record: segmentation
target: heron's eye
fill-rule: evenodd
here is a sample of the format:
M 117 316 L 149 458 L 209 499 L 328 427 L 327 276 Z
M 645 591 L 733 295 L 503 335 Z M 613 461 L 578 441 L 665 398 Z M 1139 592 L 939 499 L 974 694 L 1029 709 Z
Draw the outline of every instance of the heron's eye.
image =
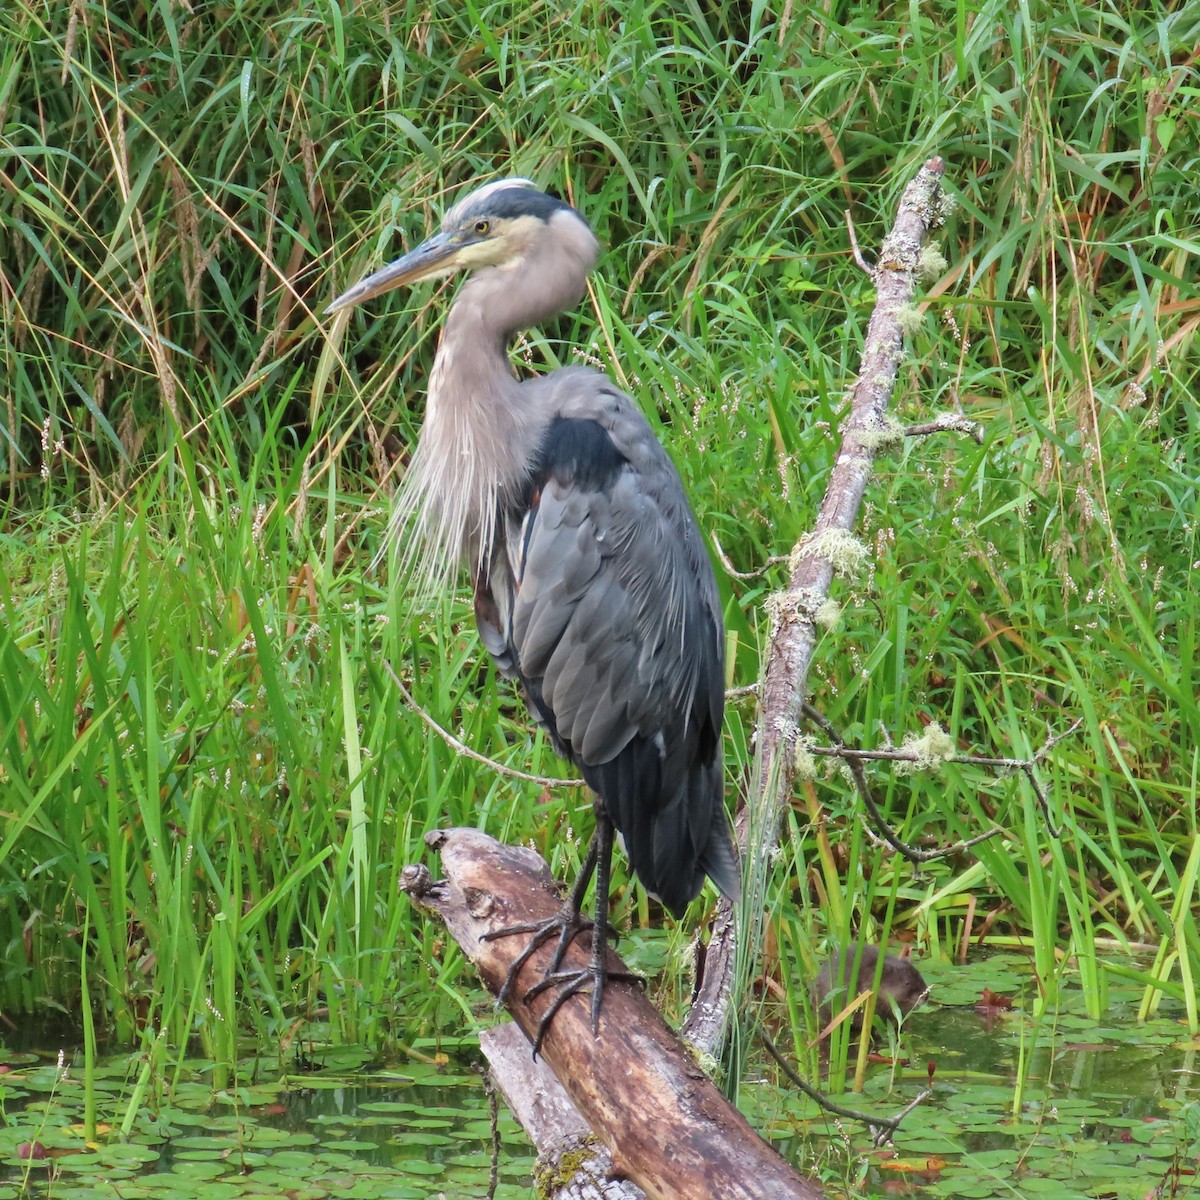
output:
M 490 222 L 485 219 L 475 221 L 474 230 L 477 235 L 483 236 L 488 234 L 490 230 Z

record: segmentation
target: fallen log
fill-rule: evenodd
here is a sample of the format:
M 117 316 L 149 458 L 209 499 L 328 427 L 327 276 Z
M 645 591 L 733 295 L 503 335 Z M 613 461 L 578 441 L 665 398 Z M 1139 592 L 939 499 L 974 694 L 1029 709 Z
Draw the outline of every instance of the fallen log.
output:
M 581 1116 L 609 1150 L 614 1175 L 632 1180 L 653 1200 L 821 1200 L 823 1192 L 784 1161 L 715 1087 L 636 984 L 611 979 L 605 990 L 597 1034 L 592 1034 L 589 995 L 573 997 L 559 1010 L 543 1040 L 541 1052 Z M 545 862 L 531 850 L 503 845 L 475 829 L 454 829 L 429 835 L 426 842 L 440 853 L 445 878 L 435 882 L 425 865 L 408 866 L 400 884 L 416 903 L 441 918 L 492 994 L 498 994 L 512 963 L 526 946 L 526 934 L 485 941 L 483 935 L 515 924 L 540 920 L 555 913 L 562 903 Z M 531 1044 L 542 1016 L 554 1001 L 552 990 L 525 1001 L 525 992 L 542 978 L 554 951 L 551 943 L 535 953 L 519 974 L 508 1008 Z M 572 945 L 563 969 L 587 966 L 587 946 Z M 627 970 L 610 948 L 609 972 Z

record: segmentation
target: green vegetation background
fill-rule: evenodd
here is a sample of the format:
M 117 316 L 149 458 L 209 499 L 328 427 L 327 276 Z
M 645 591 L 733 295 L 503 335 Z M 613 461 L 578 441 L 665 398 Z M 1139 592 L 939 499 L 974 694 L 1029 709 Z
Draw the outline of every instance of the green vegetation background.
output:
M 478 752 L 532 773 L 567 775 L 478 649 L 464 594 L 420 600 L 373 561 L 383 544 L 389 495 L 417 431 L 439 315 L 453 290 L 394 296 L 358 311 L 337 343 L 318 314 L 333 294 L 426 234 L 464 185 L 523 173 L 577 203 L 609 249 L 580 310 L 523 340 L 517 355 L 536 370 L 586 356 L 638 397 L 680 466 L 703 527 L 747 580 L 723 571 L 731 686 L 755 682 L 769 629 L 762 610 L 822 493 L 873 296 L 852 255 L 846 212 L 868 259 L 917 165 L 940 153 L 956 200 L 894 402 L 905 422 L 959 410 L 985 426 L 985 446 L 952 435 L 911 441 L 881 461 L 862 526 L 870 560 L 839 588 L 843 619 L 818 648 L 813 697 L 849 742 L 877 748 L 940 722 L 964 752 L 1024 756 L 1080 720 L 1040 769 L 1060 838 L 1052 837 L 1026 778 L 952 766 L 937 774 L 873 771 L 879 802 L 907 839 L 941 843 L 1000 826 L 1002 836 L 916 875 L 868 837 L 853 789 L 834 772 L 800 788 L 770 884 L 769 965 L 803 1043 L 802 985 L 826 939 L 904 933 L 926 954 L 952 953 L 966 935 L 1030 938 L 1047 1005 L 1064 977 L 1080 978 L 1098 1016 L 1107 977 L 1092 948 L 1145 942 L 1145 1008 L 1172 999 L 1197 1028 L 1200 713 L 1195 694 L 1197 608 L 1199 134 L 1195 3 L 821 5 L 680 3 L 117 3 L 16 0 L 0 10 L 0 1010 L 79 1013 L 83 995 L 114 1039 L 237 1059 L 240 1038 L 284 1050 L 300 1032 L 383 1047 L 471 1028 L 490 1011 L 455 948 L 396 895 L 396 878 L 431 829 L 460 822 L 538 846 L 561 878 L 575 870 L 590 821 L 583 793 L 507 779 L 458 754 L 402 702 L 390 666 L 425 710 Z M 621 885 L 616 912 L 668 1010 L 683 1003 L 690 923 L 661 932 L 643 894 Z M 733 702 L 726 732 L 731 805 L 746 788 L 753 701 Z

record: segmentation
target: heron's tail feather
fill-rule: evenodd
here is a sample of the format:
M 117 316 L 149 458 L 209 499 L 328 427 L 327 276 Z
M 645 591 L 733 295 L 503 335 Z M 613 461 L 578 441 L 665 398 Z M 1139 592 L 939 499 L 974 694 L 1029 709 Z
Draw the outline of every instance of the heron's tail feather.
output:
M 631 862 L 645 885 L 675 916 L 681 917 L 688 904 L 701 892 L 707 875 L 730 900 L 736 900 L 741 889 L 738 861 L 724 808 L 720 755 L 707 764 L 694 763 L 677 795 L 650 818 L 650 843 L 630 851 Z
M 706 849 L 700 860 L 700 866 L 704 872 L 731 903 L 736 903 L 741 897 L 741 873 L 737 851 L 723 811 L 715 816 Z

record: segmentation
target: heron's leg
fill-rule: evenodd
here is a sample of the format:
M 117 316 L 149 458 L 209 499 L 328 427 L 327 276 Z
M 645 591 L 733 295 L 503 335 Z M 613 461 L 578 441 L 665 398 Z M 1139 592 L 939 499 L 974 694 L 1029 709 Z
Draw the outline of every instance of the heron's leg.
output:
M 606 963 L 606 945 L 610 932 L 608 920 L 608 902 L 614 826 L 598 802 L 596 809 L 596 827 L 570 895 L 556 915 L 542 920 L 509 926 L 481 935 L 485 941 L 522 933 L 531 935 L 528 943 L 510 966 L 496 1000 L 502 1004 L 510 999 L 521 971 L 540 947 L 557 936 L 554 955 L 542 979 L 526 992 L 523 999 L 527 1001 L 552 988 L 558 989 L 553 1001 L 539 1023 L 533 1048 L 535 1058 L 555 1015 L 567 1000 L 592 985 L 592 1031 L 596 1033 L 605 982 L 611 978 L 645 984 L 643 977 L 630 972 L 609 972 Z M 592 932 L 591 959 L 587 968 L 565 971 L 561 969 L 568 947 L 577 936 L 590 928 Z M 583 916 L 583 903 L 593 874 L 596 878 L 596 920 L 592 921 Z
M 596 870 L 595 911 L 592 933 L 591 973 L 593 981 L 591 1012 L 593 1035 L 597 1033 L 604 986 L 607 978 L 606 954 L 609 927 L 608 914 L 612 849 L 614 829 L 611 821 L 605 816 L 598 816 L 596 835 L 600 840 Z
M 606 891 L 612 840 L 611 827 L 603 816 L 597 811 L 597 822 L 585 856 L 563 915 L 568 918 L 563 928 L 555 954 L 547 974 L 551 974 L 559 970 L 570 942 L 591 924 L 583 915 L 583 905 L 589 883 L 595 873 L 598 888 L 602 877 L 605 881 Z M 603 843 L 602 829 L 609 828 L 607 847 Z
M 590 980 L 594 981 L 593 998 L 593 1032 L 597 1030 L 601 995 L 607 975 L 605 953 L 609 930 L 608 913 L 613 827 L 607 817 L 597 810 L 597 823 L 585 866 L 589 866 L 588 879 L 594 868 L 596 876 L 595 921 L 589 922 L 580 915 L 587 882 L 582 873 L 571 897 L 569 909 L 577 915 L 578 932 L 591 925 L 592 935 L 591 963 L 587 971 L 560 971 L 561 963 L 571 939 L 565 930 L 557 948 L 555 956 L 542 981 L 530 988 L 526 995 L 526 1000 L 558 984 L 565 985 L 542 1020 L 542 1025 L 546 1026 L 565 1000 Z
M 591 923 L 592 933 L 591 959 L 588 968 L 560 972 L 561 956 L 570 940 L 560 944 L 558 956 L 543 980 L 529 989 L 525 997 L 526 1001 L 553 987 L 560 989 L 539 1023 L 533 1049 L 535 1057 L 554 1018 L 565 1002 L 591 985 L 591 1012 L 593 1035 L 597 1034 L 604 989 L 609 978 L 645 985 L 644 977 L 628 971 L 609 972 L 606 961 L 607 943 L 609 934 L 608 911 L 611 859 L 614 830 L 611 820 L 598 807 L 596 831 L 594 835 L 596 885 L 595 918 Z M 572 897 L 573 902 L 582 902 L 583 891 Z M 589 849 L 589 859 L 594 857 Z

